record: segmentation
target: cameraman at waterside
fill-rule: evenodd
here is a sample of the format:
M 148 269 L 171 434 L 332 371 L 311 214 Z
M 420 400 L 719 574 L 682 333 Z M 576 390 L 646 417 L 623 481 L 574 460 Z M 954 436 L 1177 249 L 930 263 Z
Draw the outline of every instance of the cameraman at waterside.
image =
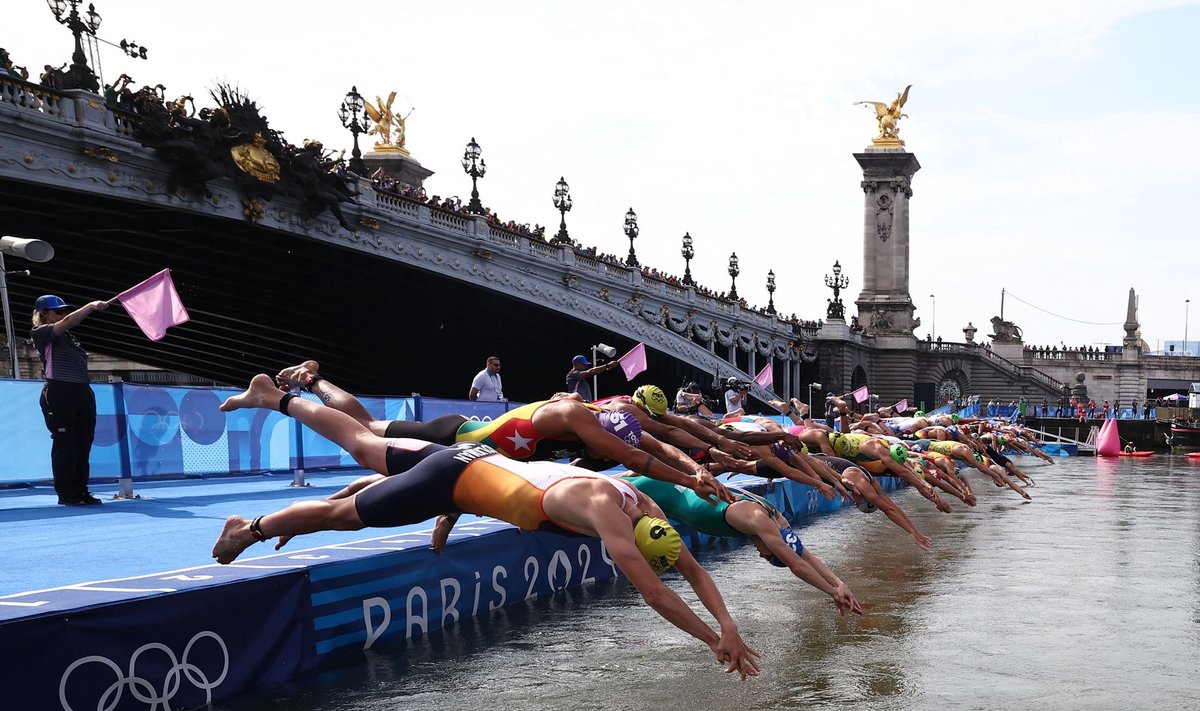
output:
M 745 404 L 748 394 L 750 384 L 739 381 L 735 377 L 730 377 L 726 382 L 727 389 L 724 394 L 726 409 L 726 417 L 741 416 L 745 414 Z
M 39 402 L 52 439 L 51 459 L 54 484 L 60 505 L 74 506 L 102 503 L 87 490 L 90 476 L 89 457 L 94 438 L 97 415 L 95 397 L 90 385 L 88 373 L 88 355 L 70 330 L 93 312 L 106 310 L 107 302 L 94 301 L 72 311 L 62 299 L 55 295 L 43 295 L 36 300 L 32 320 L 33 327 L 31 337 L 43 363 L 46 382 Z

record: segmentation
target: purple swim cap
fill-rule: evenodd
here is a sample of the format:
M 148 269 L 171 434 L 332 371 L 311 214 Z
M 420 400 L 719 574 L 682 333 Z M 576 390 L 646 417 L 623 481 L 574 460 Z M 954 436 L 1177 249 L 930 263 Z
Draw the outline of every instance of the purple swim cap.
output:
M 637 418 L 624 411 L 599 411 L 596 415 L 599 422 L 606 431 L 634 447 L 638 447 L 641 442 L 642 428 Z

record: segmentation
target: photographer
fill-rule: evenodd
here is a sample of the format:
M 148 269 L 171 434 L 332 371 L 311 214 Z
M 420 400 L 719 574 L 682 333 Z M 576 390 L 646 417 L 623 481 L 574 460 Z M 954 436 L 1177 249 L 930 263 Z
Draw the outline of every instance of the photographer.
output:
M 727 388 L 724 395 L 726 408 L 726 417 L 739 417 L 745 414 L 745 404 L 747 400 L 750 387 L 750 383 L 737 380 L 735 377 L 730 377 L 726 382 Z
M 674 413 L 682 416 L 699 414 L 705 417 L 712 417 L 713 413 L 708 406 L 700 390 L 699 384 L 695 382 L 685 382 L 676 393 Z

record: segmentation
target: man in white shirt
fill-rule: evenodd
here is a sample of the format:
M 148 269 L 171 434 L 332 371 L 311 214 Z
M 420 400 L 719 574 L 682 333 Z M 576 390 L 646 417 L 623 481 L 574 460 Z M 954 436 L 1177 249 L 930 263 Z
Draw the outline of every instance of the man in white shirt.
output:
M 502 382 L 500 372 L 501 363 L 498 357 L 492 356 L 487 358 L 485 368 L 475 376 L 472 382 L 468 397 L 469 400 L 490 401 L 504 401 Z
M 740 383 L 736 378 L 732 377 L 726 381 L 727 389 L 724 394 L 727 417 L 740 416 L 745 412 L 744 407 L 749 387 Z

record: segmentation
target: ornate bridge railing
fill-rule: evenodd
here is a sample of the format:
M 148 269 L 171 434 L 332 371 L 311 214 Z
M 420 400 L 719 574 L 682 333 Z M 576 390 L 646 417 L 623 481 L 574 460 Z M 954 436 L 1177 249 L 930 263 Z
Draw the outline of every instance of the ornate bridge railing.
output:
M 510 294 L 632 336 L 720 377 L 747 379 L 767 362 L 775 364 L 775 387 L 784 397 L 801 394 L 799 364 L 815 359 L 814 347 L 794 322 L 643 274 L 641 270 L 605 261 L 565 245 L 554 245 L 491 225 L 481 216 L 459 214 L 376 189 L 367 181 L 359 179 L 356 206 L 343 205 L 343 211 L 359 228 L 349 233 L 327 214 L 307 220 L 297 199 L 277 196 L 266 202 L 256 220 L 260 226 L 369 253 Z M 247 220 L 243 193 L 231 178 L 208 180 L 206 196 L 167 192 L 168 168 L 153 152 L 133 139 L 139 115 L 109 109 L 98 95 L 80 91 L 59 92 L 16 79 L 0 77 L 0 176 L 232 220 Z M 758 392 L 760 398 L 774 397 L 776 393 Z

